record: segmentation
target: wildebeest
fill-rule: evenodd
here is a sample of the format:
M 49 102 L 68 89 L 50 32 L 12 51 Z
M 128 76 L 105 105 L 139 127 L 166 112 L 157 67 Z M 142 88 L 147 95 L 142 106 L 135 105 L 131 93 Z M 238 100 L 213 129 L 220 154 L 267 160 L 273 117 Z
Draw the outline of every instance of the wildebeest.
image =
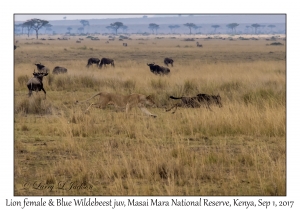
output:
M 47 67 L 40 63 L 35 63 L 34 66 L 35 64 L 39 72 L 41 72 L 48 73 L 49 69 Z
M 127 43 L 122 43 L 124 44 L 122 45 L 127 47 Z
M 170 58 L 166 58 L 165 57 L 164 62 L 168 67 L 168 63 L 169 65 L 170 63 L 173 68 L 173 64 L 174 60 Z
M 111 66 L 115 67 L 114 62 L 114 60 L 112 59 L 106 58 L 102 58 L 100 63 L 99 66 L 101 69 L 103 65 L 106 66 L 106 65 L 111 64 Z
M 33 75 L 34 77 L 30 79 L 29 80 L 27 83 L 27 88 L 28 86 L 29 94 L 28 92 L 29 98 L 32 94 L 32 91 L 37 91 L 35 92 L 39 91 L 43 90 L 43 91 L 45 94 L 45 99 L 46 97 L 46 92 L 44 88 L 43 87 L 43 83 L 42 81 L 44 76 L 47 76 L 48 75 L 47 71 L 46 73 L 42 72 L 34 72 Z
M 15 46 L 14 44 L 14 51 L 17 47 L 16 44 Z
M 155 63 L 148 64 L 148 63 L 146 64 L 150 67 L 150 71 L 155 74 L 158 75 L 156 74 L 161 75 L 166 75 L 170 73 L 170 69 L 168 68 L 157 65 L 155 65 Z
M 100 59 L 96 58 L 89 58 L 86 66 L 88 69 L 90 65 L 91 67 L 92 64 L 96 64 L 98 67 L 100 63 Z
M 171 99 L 176 99 L 174 100 L 181 99 L 181 103 L 178 103 L 168 109 L 165 110 L 167 111 L 169 111 L 175 108 L 174 112 L 173 110 L 173 115 L 177 109 L 178 105 L 179 107 L 192 108 L 198 108 L 202 106 L 204 106 L 210 110 L 211 110 L 210 106 L 211 104 L 215 104 L 219 106 L 221 109 L 222 105 L 221 101 L 221 97 L 218 93 L 218 95 L 214 95 L 202 94 L 200 93 L 193 97 L 188 97 L 182 96 L 184 97 L 178 97 L 170 96 Z
M 203 47 L 201 43 L 200 45 L 199 42 L 197 42 L 197 47 Z
M 52 73 L 54 74 L 58 74 L 67 73 L 67 69 L 64 67 L 57 66 L 53 69 Z
M 77 40 L 76 43 L 81 43 L 81 41 Z

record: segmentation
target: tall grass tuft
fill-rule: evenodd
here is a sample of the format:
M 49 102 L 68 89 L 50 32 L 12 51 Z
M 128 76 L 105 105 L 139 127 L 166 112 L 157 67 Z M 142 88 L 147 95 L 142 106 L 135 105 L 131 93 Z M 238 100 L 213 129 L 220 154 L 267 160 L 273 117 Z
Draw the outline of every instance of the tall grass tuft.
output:
M 52 106 L 50 102 L 45 100 L 43 100 L 44 95 L 43 93 L 43 96 L 33 96 L 26 98 L 22 99 L 20 102 L 16 102 L 15 105 L 15 112 L 16 114 L 20 113 L 29 114 L 52 114 Z
M 28 81 L 29 79 L 28 75 L 20 75 L 22 76 L 18 76 L 18 82 L 20 86 L 24 86 Z

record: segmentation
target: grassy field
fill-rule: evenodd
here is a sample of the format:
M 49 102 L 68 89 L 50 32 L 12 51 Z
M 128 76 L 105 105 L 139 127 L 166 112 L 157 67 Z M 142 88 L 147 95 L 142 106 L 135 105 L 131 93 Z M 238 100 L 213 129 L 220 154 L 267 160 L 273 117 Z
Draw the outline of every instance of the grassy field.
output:
M 195 41 L 184 41 L 188 36 L 166 36 L 160 37 L 131 35 L 131 40 L 106 42 L 108 37 L 99 36 L 99 41 L 85 38 L 81 43 L 76 43 L 79 37 L 72 37 L 68 40 L 30 40 L 25 36 L 15 37 L 17 48 L 14 52 L 15 95 L 14 101 L 14 195 L 282 195 L 286 195 L 286 50 L 284 37 L 277 37 L 277 41 L 284 45 L 274 46 L 264 37 L 255 37 L 259 40 L 242 40 L 237 36 L 224 35 L 220 37 L 193 36 Z M 128 114 L 117 111 L 110 106 L 105 109 L 92 109 L 85 115 L 84 110 L 89 106 L 89 102 L 77 105 L 73 102 L 84 100 L 101 91 L 125 94 L 138 93 L 153 96 L 158 108 L 147 107 L 157 118 L 148 117 L 137 108 L 132 109 Z M 202 108 L 190 109 L 180 107 L 174 115 L 164 109 L 171 106 L 176 102 L 168 96 L 193 96 L 199 93 L 221 94 L 223 107 L 212 106 L 212 111 Z M 46 100 L 43 92 L 35 93 L 28 99 L 26 83 L 31 78 L 37 62 L 41 62 L 51 70 L 50 74 L 44 78 L 44 87 L 47 92 Z M 162 65 L 165 57 L 174 58 L 174 67 L 170 67 L 171 73 L 167 76 L 159 76 L 152 74 L 146 64 L 152 62 Z M 87 60 L 91 57 L 107 57 L 115 60 L 115 68 L 110 67 L 99 69 L 95 66 L 86 69 Z M 68 68 L 68 73 L 63 75 L 53 75 L 52 70 L 56 65 Z M 202 44 L 202 48 L 196 47 L 197 41 Z M 129 47 L 123 47 L 122 42 L 127 42 Z

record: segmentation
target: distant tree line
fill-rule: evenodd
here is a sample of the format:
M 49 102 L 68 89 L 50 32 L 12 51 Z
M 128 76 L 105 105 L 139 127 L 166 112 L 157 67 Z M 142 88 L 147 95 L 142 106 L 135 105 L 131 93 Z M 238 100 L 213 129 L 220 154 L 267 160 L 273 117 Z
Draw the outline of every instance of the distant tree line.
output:
M 44 34 L 50 33 L 55 34 L 55 31 L 51 30 L 53 26 L 46 20 L 43 20 L 34 18 L 26 21 L 23 23 L 15 25 L 15 34 L 24 34 L 24 31 L 26 31 L 29 38 L 31 32 L 35 31 L 36 39 L 38 39 L 40 29 L 45 28 Z M 123 33 L 127 33 L 129 27 L 120 22 L 115 22 L 105 27 L 108 31 L 117 35 L 121 28 Z M 261 33 L 266 33 L 265 29 L 266 25 L 259 24 L 255 23 L 255 24 L 245 26 L 244 33 L 250 33 L 254 34 Z M 201 33 L 202 26 L 198 25 L 194 23 L 186 23 L 182 25 L 189 29 L 189 34 L 195 33 Z M 82 25 L 77 28 L 77 33 L 82 34 L 88 34 L 88 28 L 90 24 L 88 20 L 81 20 L 78 22 Z M 230 23 L 225 26 L 229 29 L 226 33 L 237 34 L 237 28 L 240 26 L 238 23 Z M 161 29 L 159 25 L 155 23 L 150 23 L 147 28 L 154 34 L 158 34 L 158 30 Z M 178 28 L 181 26 L 175 23 L 174 25 L 168 25 L 169 30 L 170 28 L 171 33 L 175 33 Z M 214 29 L 209 33 L 216 34 L 218 29 L 220 28 L 222 29 L 220 25 L 215 24 L 210 26 Z M 271 24 L 266 26 L 270 29 L 269 32 L 273 33 L 273 28 L 277 27 Z M 73 28 L 69 26 L 65 29 L 68 31 L 64 33 L 71 34 Z M 241 33 L 241 28 L 238 33 Z

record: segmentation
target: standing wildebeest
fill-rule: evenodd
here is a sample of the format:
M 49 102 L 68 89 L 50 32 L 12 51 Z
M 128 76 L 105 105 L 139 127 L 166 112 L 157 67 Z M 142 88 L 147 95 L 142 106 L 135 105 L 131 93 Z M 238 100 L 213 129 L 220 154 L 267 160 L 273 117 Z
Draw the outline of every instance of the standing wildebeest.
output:
M 178 97 L 170 96 L 171 99 L 181 99 L 181 103 L 176 104 L 170 108 L 168 109 L 165 110 L 167 111 L 169 111 L 175 108 L 174 112 L 173 110 L 173 115 L 177 109 L 178 106 L 182 107 L 191 108 L 198 108 L 204 105 L 204 106 L 210 110 L 211 110 L 210 106 L 211 104 L 215 104 L 219 106 L 220 108 L 222 107 L 221 98 L 219 94 L 217 96 L 213 95 L 203 94 L 197 94 L 196 96 L 192 97 Z
M 156 63 L 148 64 L 148 63 L 146 64 L 150 67 L 150 71 L 155 74 L 158 75 L 156 74 L 162 75 L 166 75 L 170 73 L 170 69 L 168 68 L 157 65 L 154 64 Z
M 16 44 L 15 46 L 14 44 L 14 51 L 17 47 Z
M 103 64 L 106 68 L 106 65 L 111 64 L 111 66 L 115 67 L 114 62 L 114 60 L 112 59 L 106 58 L 102 58 L 100 64 L 99 62 L 99 67 L 102 68 Z
M 201 43 L 200 45 L 199 42 L 197 42 L 197 47 L 203 47 Z
M 63 67 L 57 66 L 53 69 L 52 73 L 55 74 L 67 73 L 67 69 Z
M 127 43 L 123 43 L 123 46 L 127 47 Z
M 164 62 L 168 67 L 168 63 L 169 65 L 170 63 L 173 68 L 173 64 L 174 60 L 170 58 L 166 58 L 165 57 Z
M 46 73 L 50 70 L 48 68 L 40 63 L 37 63 L 33 65 L 36 65 L 39 72 L 43 72 Z
M 48 75 L 47 71 L 46 73 L 42 72 L 35 72 L 33 73 L 34 77 L 30 79 L 29 80 L 27 84 L 28 89 L 29 91 L 28 96 L 29 94 L 29 98 L 32 94 L 32 91 L 37 91 L 35 92 L 39 91 L 43 90 L 43 91 L 45 94 L 45 99 L 46 97 L 46 92 L 43 87 L 43 83 L 42 81 L 44 76 L 47 76 Z
M 89 57 L 88 62 L 86 66 L 88 69 L 90 65 L 91 67 L 92 64 L 96 64 L 98 67 L 100 63 L 100 59 L 96 58 L 90 58 Z

